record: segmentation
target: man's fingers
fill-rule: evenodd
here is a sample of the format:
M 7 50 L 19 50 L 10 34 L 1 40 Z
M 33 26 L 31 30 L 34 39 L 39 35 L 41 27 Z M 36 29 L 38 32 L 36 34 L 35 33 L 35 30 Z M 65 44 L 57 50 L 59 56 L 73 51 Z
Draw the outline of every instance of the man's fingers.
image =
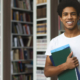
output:
M 77 57 L 74 57 L 71 59 L 76 60 L 77 60 Z
M 68 57 L 71 58 L 73 54 L 73 52 L 71 52 Z
M 77 64 L 80 62 L 76 61 L 73 63 Z
M 76 67 L 80 65 L 79 64 L 75 64 Z

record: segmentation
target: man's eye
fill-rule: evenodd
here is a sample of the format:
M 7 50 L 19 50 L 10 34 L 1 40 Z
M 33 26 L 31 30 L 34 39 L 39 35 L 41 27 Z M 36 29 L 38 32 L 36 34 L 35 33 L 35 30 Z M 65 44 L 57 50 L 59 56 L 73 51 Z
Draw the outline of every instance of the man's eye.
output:
M 75 13 L 71 13 L 71 15 L 78 15 Z
M 72 13 L 72 15 L 77 15 L 74 13 Z
M 67 14 L 64 14 L 64 16 L 67 16 Z

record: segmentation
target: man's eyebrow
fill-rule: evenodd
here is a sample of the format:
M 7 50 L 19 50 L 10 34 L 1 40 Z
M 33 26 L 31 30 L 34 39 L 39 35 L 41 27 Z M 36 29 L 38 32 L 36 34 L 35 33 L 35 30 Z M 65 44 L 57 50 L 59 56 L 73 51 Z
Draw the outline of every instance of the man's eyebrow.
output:
M 69 13 L 67 12 L 63 12 L 63 14 Z M 73 13 L 77 13 L 75 12 L 70 12 Z

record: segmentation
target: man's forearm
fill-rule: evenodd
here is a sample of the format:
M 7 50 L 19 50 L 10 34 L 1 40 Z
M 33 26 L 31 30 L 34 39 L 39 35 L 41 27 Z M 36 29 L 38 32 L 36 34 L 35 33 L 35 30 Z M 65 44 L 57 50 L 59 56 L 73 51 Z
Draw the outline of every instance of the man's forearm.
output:
M 66 63 L 64 63 L 58 66 L 49 66 L 45 67 L 44 73 L 46 77 L 56 76 L 63 72 L 63 71 L 67 70 L 67 67 Z

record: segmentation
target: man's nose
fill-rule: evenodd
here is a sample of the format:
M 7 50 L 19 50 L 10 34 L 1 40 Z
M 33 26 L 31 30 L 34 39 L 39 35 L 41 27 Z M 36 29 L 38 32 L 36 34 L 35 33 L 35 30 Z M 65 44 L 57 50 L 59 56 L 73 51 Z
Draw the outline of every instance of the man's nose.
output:
M 69 13 L 68 18 L 72 18 L 72 15 L 70 14 Z

